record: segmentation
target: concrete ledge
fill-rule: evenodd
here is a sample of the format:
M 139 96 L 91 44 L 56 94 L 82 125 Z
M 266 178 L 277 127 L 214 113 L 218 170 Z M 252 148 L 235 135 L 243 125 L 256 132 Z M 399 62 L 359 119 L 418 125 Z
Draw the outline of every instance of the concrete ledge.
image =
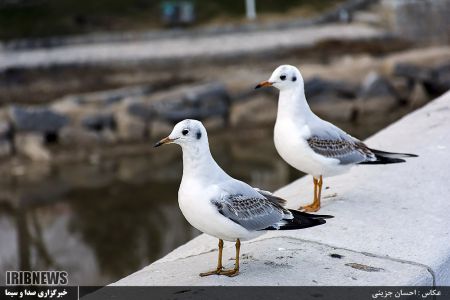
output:
M 205 235 L 200 236 L 175 250 L 157 262 L 115 283 L 114 285 L 450 285 L 450 186 L 449 182 L 450 168 L 450 91 L 425 107 L 409 115 L 370 138 L 366 142 L 373 148 L 419 154 L 420 158 L 410 159 L 406 164 L 355 167 L 349 174 L 325 179 L 324 204 L 321 213 L 333 214 L 336 218 L 329 221 L 326 225 L 306 230 L 286 232 L 272 232 L 252 241 L 243 243 L 241 276 L 233 278 L 218 277 L 200 278 L 197 274 L 213 267 L 216 260 L 217 240 Z M 289 207 L 295 208 L 309 201 L 312 196 L 312 179 L 306 176 L 277 191 L 279 195 L 289 200 Z M 233 256 L 233 245 L 228 242 L 224 255 L 225 264 L 231 266 L 233 262 L 226 259 Z

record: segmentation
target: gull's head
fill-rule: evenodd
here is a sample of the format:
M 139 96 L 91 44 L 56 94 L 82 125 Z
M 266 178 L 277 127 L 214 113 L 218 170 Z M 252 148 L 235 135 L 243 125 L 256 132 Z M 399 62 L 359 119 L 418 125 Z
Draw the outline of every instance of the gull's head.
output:
M 181 121 L 175 125 L 170 135 L 156 143 L 153 147 L 158 147 L 162 145 L 167 144 L 173 143 L 178 144 L 183 147 L 184 146 L 189 147 L 202 145 L 206 143 L 207 145 L 207 133 L 205 128 L 201 122 L 197 120 L 187 119 L 182 121 Z
M 256 89 L 263 87 L 271 86 L 275 87 L 280 90 L 286 90 L 299 87 L 299 86 L 303 86 L 303 79 L 301 75 L 299 70 L 294 66 L 290 65 L 281 65 L 275 69 L 269 79 L 265 81 L 260 82 L 255 88 Z

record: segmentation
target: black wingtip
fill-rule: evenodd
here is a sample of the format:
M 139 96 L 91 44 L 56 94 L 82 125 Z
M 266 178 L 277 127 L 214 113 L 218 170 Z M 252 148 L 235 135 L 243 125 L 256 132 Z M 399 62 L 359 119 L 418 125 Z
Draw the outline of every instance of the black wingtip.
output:
M 265 230 L 292 230 L 303 229 L 317 226 L 325 224 L 327 219 L 334 218 L 330 215 L 321 215 L 311 214 L 294 210 L 289 209 L 293 216 L 292 219 L 285 220 L 286 223 L 278 228 L 268 228 Z
M 401 158 L 414 157 L 418 157 L 418 155 L 410 153 L 399 153 L 383 151 L 369 148 L 369 150 L 375 154 L 376 156 L 380 156 L 392 158 Z
M 403 159 L 397 158 L 390 158 L 386 157 L 376 156 L 377 160 L 375 161 L 368 161 L 359 163 L 359 164 L 364 165 L 368 165 L 385 164 L 389 164 L 402 163 L 407 162 Z
M 319 218 L 330 219 L 335 217 L 331 215 L 330 215 L 315 215 L 318 216 Z
M 418 155 L 409 153 L 400 153 L 388 152 L 369 148 L 370 151 L 375 155 L 376 159 L 377 160 L 371 161 L 362 162 L 359 164 L 369 164 L 367 165 L 374 164 L 386 164 L 403 163 L 407 161 L 403 158 L 411 158 L 418 157 Z
M 257 89 L 261 88 L 262 86 L 263 85 L 260 84 L 256 85 L 254 89 L 256 90 Z
M 316 219 L 321 219 L 319 218 L 328 219 L 333 218 L 335 217 L 331 215 L 327 215 L 313 214 L 300 211 L 291 209 L 288 210 L 295 216 L 296 215 L 309 218 Z

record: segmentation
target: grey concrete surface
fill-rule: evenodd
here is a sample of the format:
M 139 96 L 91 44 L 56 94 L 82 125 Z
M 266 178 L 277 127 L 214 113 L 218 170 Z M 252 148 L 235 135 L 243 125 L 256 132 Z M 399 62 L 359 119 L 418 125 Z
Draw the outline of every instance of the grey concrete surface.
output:
M 140 272 L 136 273 L 117 283 L 122 285 L 146 285 L 150 283 L 154 285 L 254 285 L 330 285 L 365 285 L 369 282 L 374 285 L 386 284 L 388 279 L 394 285 L 420 284 L 425 285 L 432 285 L 432 276 L 424 267 L 380 258 L 360 253 L 294 238 L 282 237 L 274 237 L 267 239 L 245 243 L 242 249 L 241 262 L 241 275 L 231 278 L 220 276 L 210 276 L 199 279 L 198 273 L 215 269 L 217 251 L 211 251 L 203 254 L 201 258 L 194 256 L 168 262 L 160 262 L 151 265 Z M 225 248 L 225 268 L 232 268 L 235 260 L 227 257 L 234 257 L 234 246 Z M 406 278 L 405 273 L 411 276 Z
M 439 98 L 381 131 L 366 141 L 370 147 L 390 151 L 415 153 L 420 157 L 409 159 L 407 163 L 388 165 L 368 165 L 355 167 L 348 174 L 324 179 L 323 207 L 320 212 L 335 215 L 325 225 L 304 230 L 277 232 L 271 232 L 255 240 L 242 243 L 242 265 L 241 274 L 235 278 L 217 277 L 199 278 L 198 273 L 213 268 L 216 262 L 217 240 L 205 235 L 200 236 L 175 250 L 157 262 L 113 284 L 116 285 L 322 285 L 450 285 L 450 186 L 449 182 L 450 168 L 450 91 Z M 291 183 L 276 193 L 288 200 L 288 206 L 294 208 L 309 202 L 312 197 L 312 179 L 308 176 Z M 234 247 L 228 242 L 224 257 L 227 266 L 231 267 Z M 339 254 L 341 258 L 331 257 L 330 254 Z

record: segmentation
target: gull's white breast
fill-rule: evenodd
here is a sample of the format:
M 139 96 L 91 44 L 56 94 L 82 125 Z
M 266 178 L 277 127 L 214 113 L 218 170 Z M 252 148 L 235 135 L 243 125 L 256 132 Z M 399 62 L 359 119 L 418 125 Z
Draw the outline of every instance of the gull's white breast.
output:
M 187 181 L 184 178 L 180 186 L 178 200 L 180 209 L 188 222 L 197 229 L 216 238 L 234 242 L 238 238 L 242 240 L 248 240 L 264 233 L 263 231 L 250 231 L 231 220 L 225 217 L 218 211 L 216 206 L 210 201 L 214 197 L 220 196 L 215 194 L 217 190 L 214 185 L 206 185 L 202 184 L 195 179 Z
M 278 153 L 286 162 L 295 168 L 305 173 L 310 174 L 316 177 L 323 176 L 334 176 L 346 172 L 351 166 L 341 165 L 337 159 L 325 157 L 314 152 L 308 145 L 307 140 L 311 135 L 310 129 L 307 124 L 296 124 L 289 120 L 277 120 L 274 129 L 274 143 Z

